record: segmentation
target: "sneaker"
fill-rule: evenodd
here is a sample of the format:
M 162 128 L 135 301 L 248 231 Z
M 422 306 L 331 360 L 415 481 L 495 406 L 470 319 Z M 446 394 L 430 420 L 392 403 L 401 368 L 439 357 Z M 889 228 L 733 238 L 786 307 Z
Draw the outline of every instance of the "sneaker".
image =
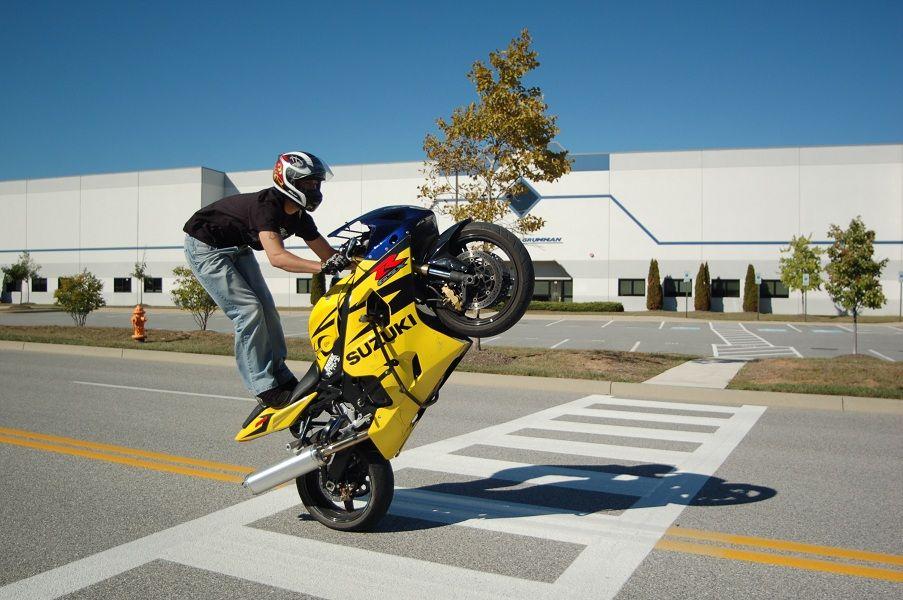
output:
M 257 398 L 260 403 L 269 408 L 280 408 L 288 404 L 293 389 L 286 389 L 282 386 L 278 386 L 276 387 L 258 394 Z

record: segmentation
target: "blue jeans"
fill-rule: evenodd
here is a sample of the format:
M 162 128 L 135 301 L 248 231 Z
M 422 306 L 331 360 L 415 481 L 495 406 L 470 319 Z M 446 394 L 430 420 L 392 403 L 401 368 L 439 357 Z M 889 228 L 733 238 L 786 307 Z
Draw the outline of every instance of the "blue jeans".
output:
M 215 248 L 192 237 L 186 235 L 184 246 L 186 258 L 191 269 L 199 281 L 216 303 L 232 321 L 235 328 L 235 356 L 240 375 L 247 389 L 256 395 L 290 381 L 294 376 L 285 363 L 287 349 L 279 315 L 252 250 L 248 246 L 238 247 Z

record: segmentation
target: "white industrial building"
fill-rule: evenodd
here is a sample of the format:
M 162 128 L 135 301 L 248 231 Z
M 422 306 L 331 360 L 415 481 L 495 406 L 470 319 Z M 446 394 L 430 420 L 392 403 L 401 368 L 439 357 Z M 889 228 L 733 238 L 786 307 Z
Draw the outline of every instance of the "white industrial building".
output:
M 715 310 L 740 311 L 745 270 L 751 262 L 763 279 L 763 311 L 801 313 L 801 297 L 777 284 L 779 251 L 794 235 L 812 235 L 816 241 L 826 242 L 829 224 L 845 226 L 858 214 L 876 234 L 876 257 L 890 259 L 881 277 L 888 303 L 879 313 L 896 314 L 900 295 L 898 275 L 903 269 L 903 144 L 885 145 L 621 153 L 574 155 L 573 171 L 554 183 L 532 183 L 533 194 L 514 201 L 518 210 L 545 218 L 544 229 L 524 239 L 537 266 L 537 297 L 572 301 L 609 300 L 622 302 L 627 310 L 644 310 L 645 282 L 651 258 L 659 260 L 661 275 L 682 280 L 686 271 L 694 278 L 701 261 L 708 261 L 710 273 L 725 297 L 712 299 Z M 137 302 L 137 282 L 128 277 L 136 261 L 145 260 L 152 278 L 146 282 L 145 304 L 171 305 L 172 268 L 184 264 L 182 225 L 196 209 L 229 194 L 257 191 L 271 185 L 271 170 L 228 172 L 199 167 L 0 182 L 0 264 L 10 264 L 26 249 L 41 266 L 40 278 L 24 285 L 22 293 L 32 302 L 51 303 L 59 279 L 86 268 L 102 279 L 108 305 L 131 305 Z M 343 165 L 334 167 L 335 177 L 324 185 L 325 201 L 313 216 L 324 235 L 347 220 L 376 207 L 395 204 L 425 204 L 416 196 L 423 179 L 421 162 L 385 164 Z M 272 269 L 261 252 L 262 267 L 279 306 L 307 306 L 309 300 L 306 278 Z M 833 314 L 837 310 L 824 292 L 809 293 L 809 313 Z M 684 310 L 683 290 L 678 282 L 675 297 L 666 298 L 666 308 Z M 291 239 L 287 245 L 305 256 L 303 241 Z

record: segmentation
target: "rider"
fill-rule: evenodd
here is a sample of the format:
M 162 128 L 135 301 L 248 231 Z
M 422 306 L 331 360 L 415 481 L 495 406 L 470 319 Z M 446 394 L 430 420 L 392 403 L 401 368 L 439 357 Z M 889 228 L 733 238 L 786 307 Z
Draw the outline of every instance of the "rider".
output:
M 333 175 L 327 164 L 309 152 L 288 152 L 278 156 L 273 173 L 274 186 L 258 192 L 229 196 L 198 210 L 185 224 L 185 255 L 191 269 L 207 292 L 233 323 L 235 330 L 235 355 L 239 373 L 245 385 L 263 406 L 280 407 L 287 402 L 298 381 L 285 364 L 287 351 L 279 314 L 252 250 L 264 250 L 271 266 L 293 273 L 337 273 L 349 265 L 349 259 L 335 251 L 319 233 L 310 213 L 322 202 L 321 183 Z M 315 261 L 302 258 L 284 248 L 283 239 L 298 234 L 321 260 Z

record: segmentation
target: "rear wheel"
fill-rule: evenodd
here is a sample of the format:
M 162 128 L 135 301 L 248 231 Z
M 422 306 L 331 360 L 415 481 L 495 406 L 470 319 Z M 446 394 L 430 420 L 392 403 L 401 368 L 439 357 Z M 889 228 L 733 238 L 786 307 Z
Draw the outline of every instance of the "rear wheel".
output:
M 471 285 L 449 285 L 446 294 L 448 301 L 445 306 L 437 308 L 436 313 L 443 324 L 456 334 L 471 337 L 490 337 L 506 331 L 522 317 L 532 297 L 534 284 L 533 264 L 526 249 L 520 240 L 507 230 L 495 224 L 472 222 L 462 228 L 449 247 L 450 253 L 459 260 L 473 269 L 475 280 Z
M 343 531 L 366 531 L 372 529 L 387 511 L 394 495 L 394 477 L 390 463 L 368 442 L 351 448 L 330 458 L 330 464 L 340 457 L 347 462 L 345 469 L 336 479 L 329 478 L 328 466 L 297 478 L 296 484 L 300 498 L 309 512 L 316 520 L 330 528 Z

